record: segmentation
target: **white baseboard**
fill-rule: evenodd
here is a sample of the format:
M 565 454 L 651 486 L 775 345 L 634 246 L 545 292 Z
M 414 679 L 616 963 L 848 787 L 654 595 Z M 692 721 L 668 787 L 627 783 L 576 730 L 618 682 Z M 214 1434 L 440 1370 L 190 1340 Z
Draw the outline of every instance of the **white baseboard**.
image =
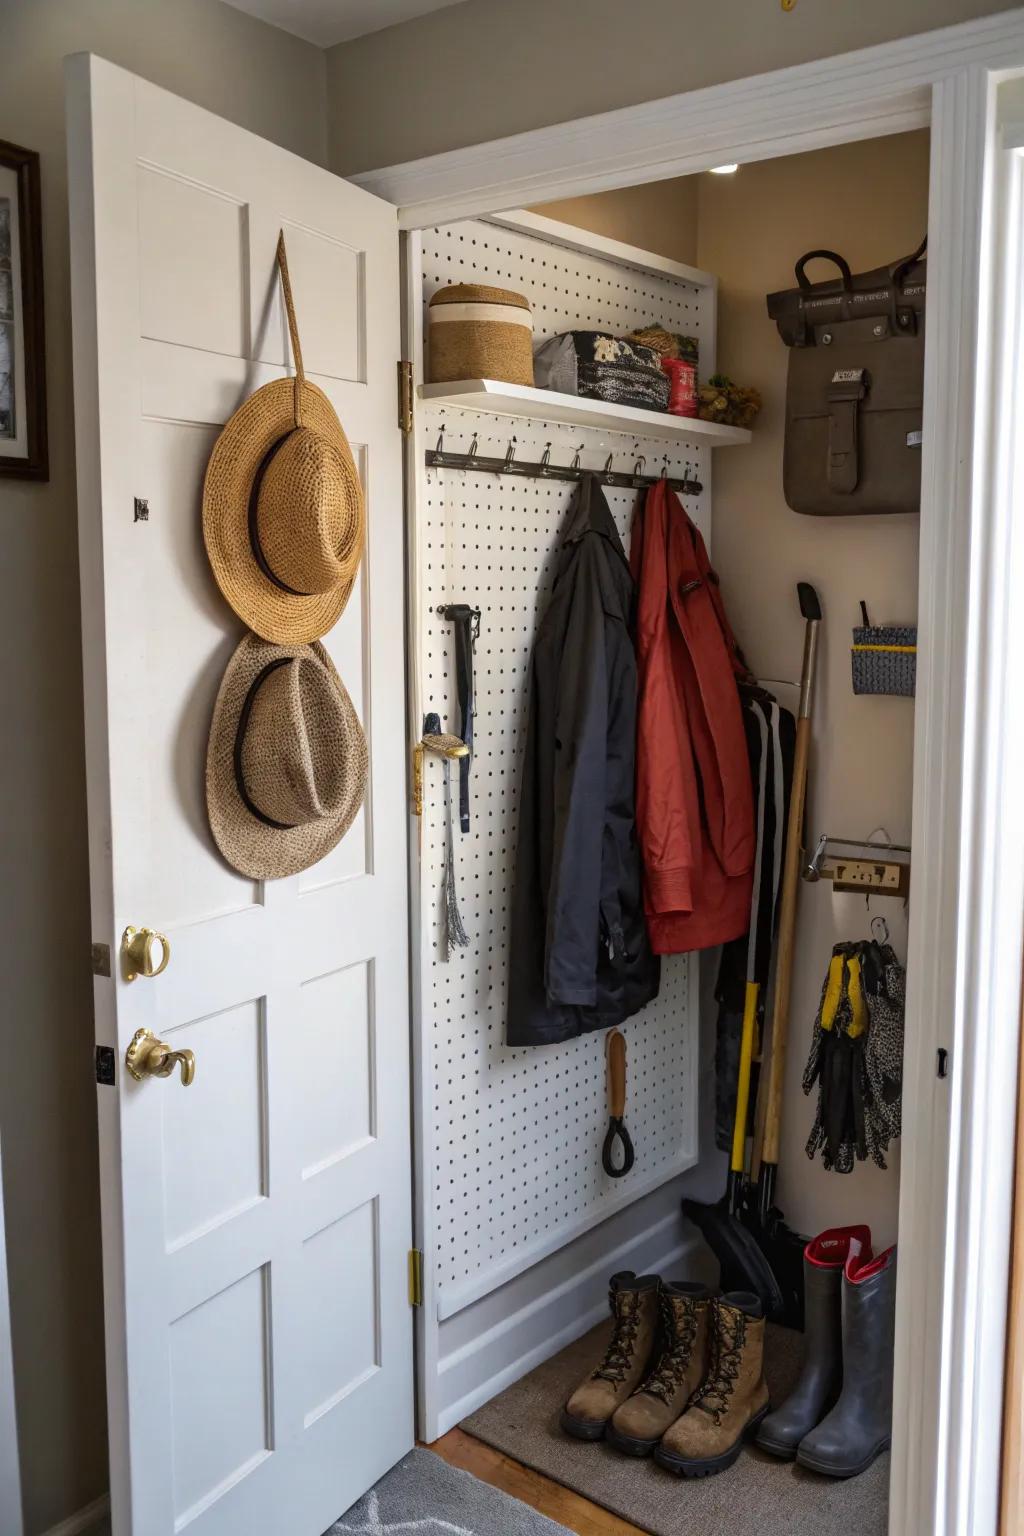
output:
M 106 1494 L 91 1503 L 47 1530 L 43 1536 L 82 1536 L 96 1525 L 110 1512 L 110 1496 Z
M 439 1411 L 436 1435 L 443 1434 L 487 1401 L 600 1322 L 607 1314 L 607 1283 L 609 1275 L 622 1268 L 665 1274 L 691 1268 L 702 1245 L 696 1235 L 684 1236 L 678 1216 L 674 1214 L 556 1284 L 441 1356 L 439 1368 Z

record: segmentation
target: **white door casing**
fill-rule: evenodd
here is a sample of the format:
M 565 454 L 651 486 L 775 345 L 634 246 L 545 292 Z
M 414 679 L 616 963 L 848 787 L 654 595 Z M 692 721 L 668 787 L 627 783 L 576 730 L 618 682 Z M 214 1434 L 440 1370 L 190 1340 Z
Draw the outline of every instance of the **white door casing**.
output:
M 410 1201 L 402 488 L 394 387 L 399 345 L 398 235 L 395 208 L 294 156 L 95 57 L 76 55 L 67 64 L 73 310 L 93 939 L 111 946 L 113 977 L 95 979 L 96 1040 L 116 1053 L 116 1085 L 98 1086 L 114 1535 L 318 1536 L 413 1443 L 412 1330 L 406 1283 Z M 203 469 L 220 426 L 251 390 L 283 373 L 290 360 L 273 250 L 284 226 L 307 373 L 328 393 L 349 436 L 367 490 L 368 538 L 363 568 L 345 613 L 325 642 L 364 722 L 371 754 L 367 804 L 337 849 L 302 876 L 259 885 L 222 862 L 207 828 L 204 793 L 206 739 L 215 691 L 244 628 L 222 599 L 207 568 L 199 521 Z M 132 1081 L 122 1066 L 127 1043 L 141 1026 L 196 1054 L 196 1078 Z M 129 923 L 166 932 L 172 952 L 164 974 L 126 983 L 118 959 L 119 935 Z M 148 501 L 148 520 L 136 520 L 135 498 Z
M 930 126 L 932 136 L 918 673 L 915 711 L 914 890 L 910 915 L 894 1431 L 889 1527 L 894 1536 L 995 1536 L 1014 1143 L 1020 982 L 1019 781 L 1014 658 L 1024 641 L 1014 536 L 1011 425 L 1021 420 L 1002 339 L 1008 321 L 998 282 L 1019 283 L 1024 244 L 1006 241 L 1004 192 L 992 186 L 997 140 L 992 95 L 1003 80 L 1024 74 L 1024 5 L 1007 11 L 852 52 L 362 173 L 354 180 L 399 205 L 400 227 L 411 230 L 564 198 Z M 939 1076 L 937 1051 L 945 1051 L 950 1070 Z

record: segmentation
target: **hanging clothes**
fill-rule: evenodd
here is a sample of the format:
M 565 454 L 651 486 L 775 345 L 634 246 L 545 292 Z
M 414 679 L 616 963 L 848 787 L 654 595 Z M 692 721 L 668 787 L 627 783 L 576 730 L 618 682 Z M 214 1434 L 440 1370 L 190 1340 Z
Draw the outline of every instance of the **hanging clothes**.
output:
M 594 477 L 585 476 L 575 494 L 561 547 L 554 591 L 536 634 L 528 683 L 528 722 L 519 804 L 518 846 L 511 915 L 507 1040 L 509 1045 L 547 1044 L 621 1023 L 657 995 L 660 971 L 649 944 L 644 921 L 640 858 L 635 832 L 634 803 L 637 673 L 631 628 L 635 591 L 626 557 L 603 492 Z
M 651 488 L 634 521 L 630 566 L 638 585 L 637 654 L 640 687 L 637 756 L 637 823 L 645 871 L 645 902 L 652 947 L 659 954 L 705 949 L 745 934 L 749 924 L 755 849 L 753 793 L 737 680 L 749 675 L 734 639 L 704 542 L 673 491 L 661 480 Z

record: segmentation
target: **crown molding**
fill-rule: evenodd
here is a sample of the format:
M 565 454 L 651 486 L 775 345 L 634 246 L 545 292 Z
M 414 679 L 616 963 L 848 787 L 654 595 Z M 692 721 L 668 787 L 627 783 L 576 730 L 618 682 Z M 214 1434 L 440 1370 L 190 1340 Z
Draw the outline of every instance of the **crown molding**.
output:
M 931 90 L 936 81 L 974 64 L 997 69 L 1007 54 L 1024 47 L 1024 7 L 1000 14 L 832 57 L 534 130 L 351 176 L 350 180 L 398 206 L 400 228 L 409 229 L 706 170 L 724 160 L 746 163 L 927 126 L 931 113 Z

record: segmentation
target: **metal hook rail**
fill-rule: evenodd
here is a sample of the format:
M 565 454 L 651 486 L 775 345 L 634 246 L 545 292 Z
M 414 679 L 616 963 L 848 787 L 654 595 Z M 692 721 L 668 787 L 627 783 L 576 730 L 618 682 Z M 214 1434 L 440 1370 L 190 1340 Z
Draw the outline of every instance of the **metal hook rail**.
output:
M 636 489 L 648 488 L 661 480 L 672 490 L 688 496 L 699 496 L 703 489 L 702 483 L 690 477 L 690 464 L 686 463 L 683 476 L 679 478 L 667 476 L 667 458 L 659 475 L 648 475 L 639 472 L 645 462 L 642 456 L 635 459 L 632 471 L 617 471 L 611 468 L 615 453 L 609 453 L 603 470 L 587 470 L 580 463 L 581 444 L 570 465 L 551 464 L 549 443 L 546 447 L 542 460 L 538 463 L 517 460 L 515 456 L 516 438 L 512 437 L 502 458 L 479 455 L 477 439 L 475 435 L 467 453 L 452 453 L 443 448 L 443 427 L 435 448 L 425 452 L 425 462 L 428 467 L 564 481 L 577 481 L 587 475 L 593 475 L 602 485 Z

